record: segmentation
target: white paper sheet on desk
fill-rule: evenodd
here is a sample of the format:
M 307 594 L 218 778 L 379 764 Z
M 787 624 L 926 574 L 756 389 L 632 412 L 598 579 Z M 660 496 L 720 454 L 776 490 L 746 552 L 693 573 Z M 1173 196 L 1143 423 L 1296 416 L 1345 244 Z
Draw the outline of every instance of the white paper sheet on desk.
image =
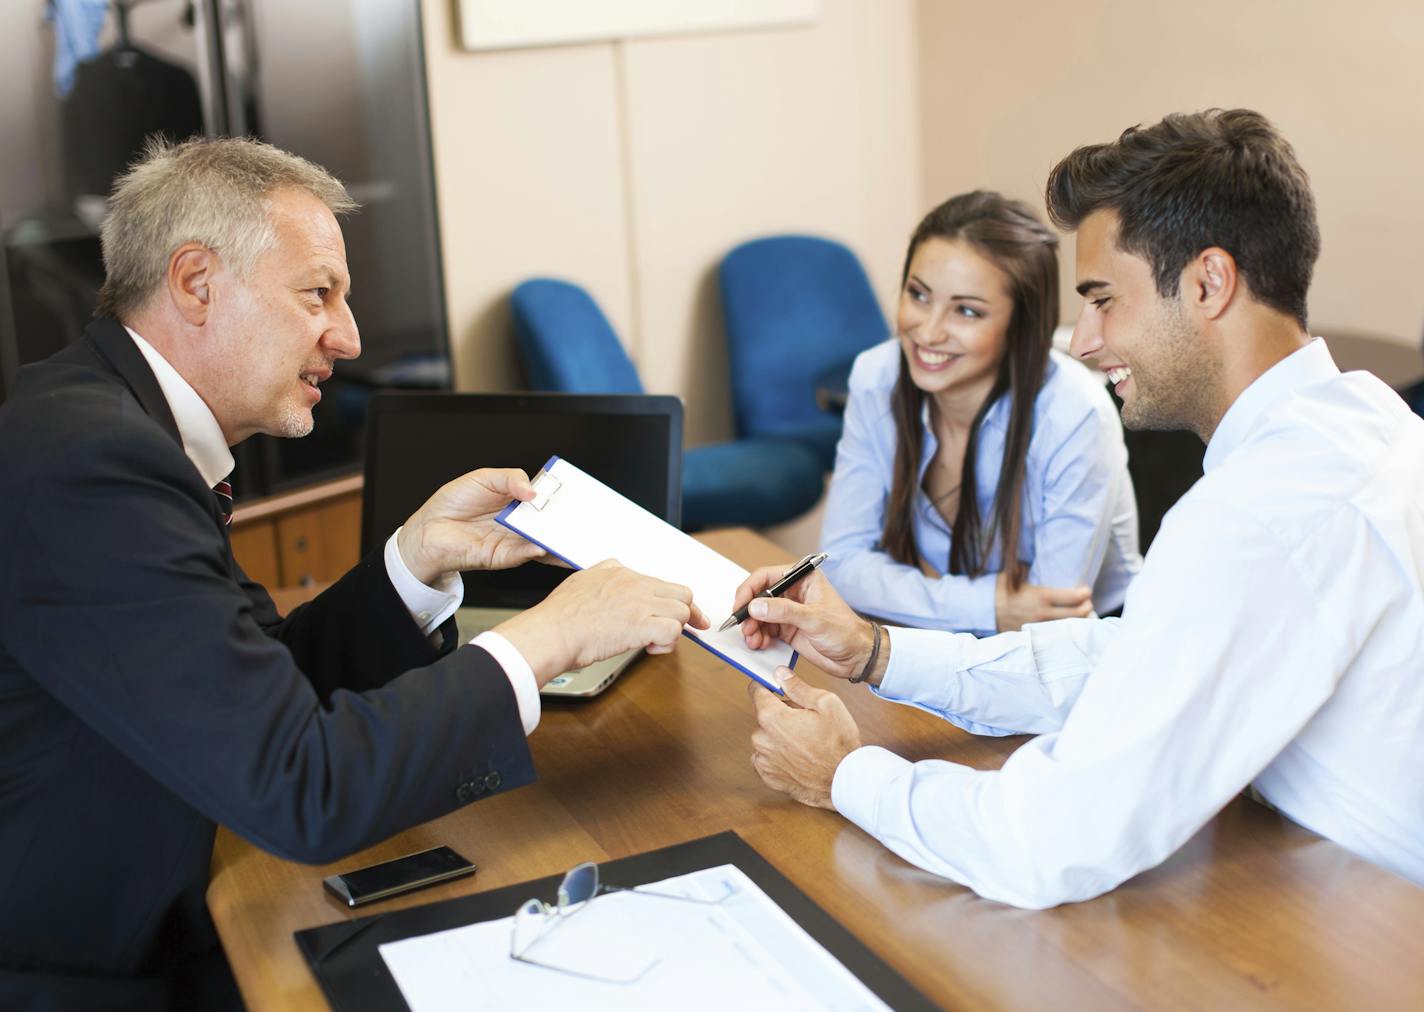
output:
M 562 458 L 553 456 L 534 480 L 537 494 L 533 502 L 513 503 L 498 515 L 498 521 L 575 567 L 583 570 L 610 558 L 648 576 L 691 587 L 695 601 L 712 623 L 710 630 L 684 630 L 687 636 L 774 692 L 783 693 L 774 669 L 780 666 L 795 667 L 796 653 L 782 642 L 757 652 L 747 647 L 738 627 L 719 633 L 715 629 L 731 611 L 736 588 L 747 578 L 749 572 L 643 508 Z
M 885 1010 L 889 1008 L 734 865 L 726 865 L 638 887 L 645 890 L 705 897 L 733 894 L 715 906 L 626 893 L 605 894 L 545 931 L 529 954 L 543 962 L 566 967 L 608 971 L 631 960 L 653 967 L 630 985 L 595 981 L 513 960 L 509 954 L 512 917 L 380 945 L 379 950 L 412 1012 L 446 1012 L 524 1008 L 561 1008 L 592 1012 L 603 1010 L 676 1009 L 680 1012 L 754 1010 L 781 1012 Z

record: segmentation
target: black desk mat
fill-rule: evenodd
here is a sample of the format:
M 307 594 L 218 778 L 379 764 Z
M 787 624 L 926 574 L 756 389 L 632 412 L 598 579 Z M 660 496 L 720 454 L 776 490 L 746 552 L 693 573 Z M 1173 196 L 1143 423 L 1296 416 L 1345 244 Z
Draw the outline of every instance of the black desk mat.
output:
M 563 875 L 558 874 L 492 891 L 295 932 L 296 941 L 332 1008 L 340 1012 L 408 1012 L 408 1007 L 379 953 L 379 944 L 509 916 L 529 897 L 551 898 Z M 898 1010 L 937 1008 L 771 865 L 733 831 L 727 832 L 600 864 L 600 877 L 609 884 L 630 887 L 725 864 L 735 864 L 790 916 L 889 1006 Z

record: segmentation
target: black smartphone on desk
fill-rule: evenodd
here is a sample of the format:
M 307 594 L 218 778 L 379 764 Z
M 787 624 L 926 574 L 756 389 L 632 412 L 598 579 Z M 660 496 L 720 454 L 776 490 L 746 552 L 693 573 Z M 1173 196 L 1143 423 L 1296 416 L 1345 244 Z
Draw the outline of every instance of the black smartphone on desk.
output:
M 348 872 L 324 878 L 325 887 L 347 905 L 353 907 L 391 897 L 476 873 L 476 866 L 448 847 L 443 846 Z

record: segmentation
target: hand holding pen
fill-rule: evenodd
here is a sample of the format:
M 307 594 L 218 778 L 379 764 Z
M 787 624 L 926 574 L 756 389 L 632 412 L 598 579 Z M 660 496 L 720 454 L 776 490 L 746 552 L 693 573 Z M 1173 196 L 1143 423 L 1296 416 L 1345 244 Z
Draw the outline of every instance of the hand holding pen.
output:
M 803 558 L 774 583 L 754 594 L 753 597 L 780 597 L 821 565 L 829 556 L 825 553 L 814 553 Z M 722 632 L 746 621 L 749 616 L 748 610 L 750 603 L 750 598 L 718 627 L 718 632 Z M 741 599 L 742 593 L 739 587 L 737 598 Z
M 733 603 L 737 610 L 733 617 L 743 614 L 742 631 L 746 644 L 754 650 L 766 649 L 778 640 L 790 646 L 809 662 L 833 677 L 849 679 L 865 669 L 874 641 L 872 623 L 860 617 L 841 599 L 824 575 L 813 572 L 814 566 L 796 582 L 787 585 L 779 596 L 773 597 L 767 592 L 790 575 L 784 567 L 764 567 L 752 573 L 736 592 Z M 889 659 L 889 644 L 887 639 L 882 646 L 882 659 Z

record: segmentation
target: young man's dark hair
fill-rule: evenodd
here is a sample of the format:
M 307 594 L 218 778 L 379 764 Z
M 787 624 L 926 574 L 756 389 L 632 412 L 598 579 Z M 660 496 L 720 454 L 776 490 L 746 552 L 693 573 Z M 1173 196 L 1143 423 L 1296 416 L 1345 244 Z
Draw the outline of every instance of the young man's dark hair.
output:
M 1145 259 L 1152 268 L 1159 294 L 1167 298 L 1176 295 L 1181 270 L 1202 250 L 1215 245 L 1229 251 L 1255 299 L 1290 316 L 1306 328 L 1307 294 L 1321 245 L 1308 177 L 1296 160 L 1293 149 L 1265 117 L 1255 111 L 1214 109 L 1199 113 L 1169 115 L 1154 126 L 1129 128 L 1114 142 L 1079 147 L 1055 166 L 1047 183 L 1048 214 L 1056 225 L 1071 232 L 1096 210 L 1115 211 L 1120 223 L 1118 247 Z

